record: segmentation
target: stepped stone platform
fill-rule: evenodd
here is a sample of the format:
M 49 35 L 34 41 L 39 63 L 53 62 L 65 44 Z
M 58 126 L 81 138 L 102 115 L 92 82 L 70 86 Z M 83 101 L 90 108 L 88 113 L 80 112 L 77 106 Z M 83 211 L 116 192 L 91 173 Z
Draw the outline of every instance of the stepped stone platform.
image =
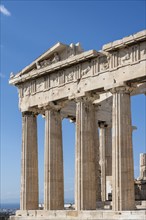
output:
M 146 220 L 146 210 L 142 210 L 124 211 L 118 211 L 100 210 L 90 211 L 92 210 L 85 211 L 65 210 L 57 211 L 53 211 L 35 210 L 31 210 L 27 211 L 17 211 L 15 216 L 11 216 L 10 219 L 11 220 L 35 220 L 33 219 L 40 220 Z

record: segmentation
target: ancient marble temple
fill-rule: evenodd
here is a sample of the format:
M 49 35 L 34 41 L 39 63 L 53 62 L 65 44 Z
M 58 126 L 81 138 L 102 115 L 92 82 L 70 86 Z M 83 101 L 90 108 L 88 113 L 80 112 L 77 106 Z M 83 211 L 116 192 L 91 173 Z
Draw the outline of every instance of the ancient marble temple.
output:
M 110 219 L 144 219 L 145 211 L 136 212 L 135 209 L 134 186 L 134 172 L 133 159 L 132 136 L 131 109 L 130 100 L 132 95 L 146 93 L 146 32 L 145 30 L 105 45 L 104 45 L 100 51 L 92 50 L 84 51 L 79 43 L 67 45 L 61 43 L 57 43 L 38 58 L 15 75 L 11 74 L 9 84 L 17 86 L 19 93 L 19 107 L 22 114 L 22 144 L 21 167 L 21 185 L 20 210 L 10 219 L 45 219 Z M 75 210 L 64 210 L 64 187 L 63 164 L 62 135 L 62 118 L 67 118 L 74 122 L 76 127 L 75 166 Z M 37 138 L 37 117 L 40 113 L 45 119 L 45 144 L 44 149 L 45 153 L 44 164 L 44 209 L 40 211 L 38 207 L 39 201 L 38 196 L 39 192 L 38 187 L 38 161 Z M 108 190 L 112 184 L 112 210 L 100 210 L 96 208 L 99 201 L 105 202 L 108 198 Z

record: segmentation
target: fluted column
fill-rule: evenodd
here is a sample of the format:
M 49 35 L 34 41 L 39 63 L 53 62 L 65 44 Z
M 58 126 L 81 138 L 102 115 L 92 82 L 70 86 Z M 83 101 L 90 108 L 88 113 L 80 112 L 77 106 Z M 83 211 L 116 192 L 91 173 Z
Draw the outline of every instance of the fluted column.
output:
M 100 143 L 100 156 L 101 174 L 101 197 L 102 201 L 106 201 L 108 199 L 107 196 L 107 183 L 109 175 L 111 179 L 112 174 L 112 151 L 111 134 L 111 127 L 104 122 L 99 122 L 100 132 L 99 131 Z
M 112 176 L 112 136 L 111 125 L 109 124 L 107 124 L 105 128 L 105 143 L 106 141 L 105 147 L 106 145 L 105 150 L 105 160 L 106 172 L 106 176 Z
M 64 209 L 64 187 L 63 166 L 63 159 L 62 138 L 62 122 L 60 112 L 55 110 L 46 110 L 45 113 L 45 164 L 44 179 L 45 177 L 44 184 L 44 209 L 47 210 L 59 210 Z
M 98 121 L 96 118 L 95 130 L 96 128 L 95 133 L 95 146 L 96 150 L 95 148 L 96 154 L 95 152 L 96 158 L 96 201 L 99 202 L 101 201 L 101 167 L 99 163 L 100 162 L 100 158 L 99 145 L 99 136 L 98 125 Z M 98 106 L 94 108 L 96 108 L 96 111 L 98 111 Z
M 145 180 L 146 180 L 146 153 L 141 153 L 140 156 L 140 179 Z
M 92 104 L 92 102 L 85 100 L 81 99 L 77 101 L 76 108 L 76 144 L 75 161 L 76 165 L 75 170 L 75 202 L 76 210 L 91 210 L 96 209 L 96 182 L 97 184 L 96 177 L 97 179 L 96 171 L 97 167 L 96 154 L 96 149 L 97 147 L 95 142 L 97 133 L 95 115 L 95 108 Z
M 105 159 L 106 175 L 106 200 L 108 200 L 109 199 L 108 194 L 109 193 L 111 193 L 112 181 L 112 136 L 111 125 L 109 124 L 108 123 L 105 129 L 105 138 L 106 142 L 105 153 Z
M 26 112 L 22 114 L 22 150 L 21 171 L 21 188 L 20 205 L 20 209 L 23 210 L 31 210 L 38 209 L 38 159 L 37 138 L 37 127 L 36 116 L 31 112 Z
M 113 202 L 113 210 L 116 211 L 127 210 L 131 210 L 135 208 L 134 187 L 133 153 L 132 144 L 132 133 L 131 120 L 130 97 L 130 88 L 120 87 L 121 88 L 116 88 L 112 90 L 113 96 L 113 102 L 112 125 L 112 166 L 113 188 L 112 198 Z
M 106 143 L 105 132 L 106 134 L 105 130 L 105 126 L 106 126 L 104 122 L 101 122 L 99 126 L 100 126 L 99 138 L 100 140 L 100 158 L 101 174 L 101 199 L 102 201 L 106 201 L 106 163 L 105 165 L 106 157 Z

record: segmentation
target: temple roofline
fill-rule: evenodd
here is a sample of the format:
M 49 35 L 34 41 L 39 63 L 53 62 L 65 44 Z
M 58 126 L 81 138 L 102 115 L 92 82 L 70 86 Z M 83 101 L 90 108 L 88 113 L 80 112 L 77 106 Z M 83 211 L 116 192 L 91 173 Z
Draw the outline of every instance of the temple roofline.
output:
M 36 66 L 36 62 L 41 61 L 44 59 L 45 59 L 51 56 L 53 53 L 58 52 L 68 47 L 68 45 L 66 45 L 60 42 L 57 43 L 53 46 L 50 48 L 36 59 L 30 64 L 24 68 L 19 72 L 17 73 L 23 74 L 31 70 Z
M 108 43 L 104 45 L 103 44 L 102 50 L 108 52 L 110 51 L 119 49 L 128 45 L 134 44 L 135 43 L 139 41 L 142 41 L 146 39 L 146 30 L 143 30 L 139 32 L 128 36 L 118 40 Z

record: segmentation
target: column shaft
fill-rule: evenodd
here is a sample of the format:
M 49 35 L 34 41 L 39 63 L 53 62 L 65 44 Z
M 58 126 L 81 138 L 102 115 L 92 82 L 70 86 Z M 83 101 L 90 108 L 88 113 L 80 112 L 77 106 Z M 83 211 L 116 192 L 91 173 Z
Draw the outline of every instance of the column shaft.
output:
M 76 152 L 75 183 L 75 201 L 76 209 L 79 210 L 89 210 L 96 209 L 96 188 L 97 190 L 96 182 L 97 184 L 96 177 L 97 179 L 96 171 L 97 167 L 96 154 L 96 149 L 97 147 L 95 142 L 96 138 L 95 138 L 97 130 L 96 129 L 95 111 L 94 107 L 91 102 L 85 102 L 81 101 L 77 103 L 76 108 Z
M 106 145 L 105 150 L 105 161 L 106 177 L 106 200 L 110 199 L 109 198 L 108 194 L 111 193 L 112 179 L 112 136 L 111 127 L 109 124 L 105 129 L 105 147 Z
M 105 160 L 106 172 L 106 176 L 112 176 L 112 137 L 111 126 L 107 125 L 105 129 Z
M 111 127 L 104 122 L 100 122 L 100 156 L 101 174 L 101 197 L 102 201 L 104 201 L 108 200 L 108 194 L 107 196 L 108 191 L 107 188 L 109 184 L 109 181 L 111 184 L 112 168 L 112 151 L 111 134 Z
M 29 112 L 23 114 L 22 121 L 22 151 L 21 172 L 21 186 L 20 205 L 20 209 L 23 210 L 31 210 L 38 209 L 38 162 L 37 141 L 37 127 L 36 116 Z
M 113 188 L 113 192 L 112 196 L 113 200 L 113 210 L 117 211 L 122 210 L 131 210 L 135 208 L 134 189 L 134 183 L 133 162 L 132 139 L 131 119 L 130 100 L 130 96 L 129 92 L 124 88 L 120 88 L 122 89 L 116 89 L 113 94 L 113 112 L 112 121 L 113 125 L 112 130 L 112 166 Z
M 47 210 L 59 210 L 64 209 L 64 188 L 63 167 L 63 159 L 62 138 L 62 122 L 60 114 L 61 113 L 54 110 L 46 110 L 45 115 L 45 168 L 44 179 L 45 177 L 44 184 L 44 209 Z
M 105 135 L 106 131 L 105 133 L 105 128 L 104 124 L 100 124 L 100 136 L 99 134 L 100 142 L 100 157 L 101 173 L 101 199 L 102 201 L 106 201 L 106 163 L 105 165 L 106 157 L 106 140 Z
M 98 124 L 98 120 L 96 120 L 95 127 L 95 147 L 96 163 L 96 201 L 101 201 L 101 170 L 99 162 L 100 158 L 99 145 L 99 139 Z

